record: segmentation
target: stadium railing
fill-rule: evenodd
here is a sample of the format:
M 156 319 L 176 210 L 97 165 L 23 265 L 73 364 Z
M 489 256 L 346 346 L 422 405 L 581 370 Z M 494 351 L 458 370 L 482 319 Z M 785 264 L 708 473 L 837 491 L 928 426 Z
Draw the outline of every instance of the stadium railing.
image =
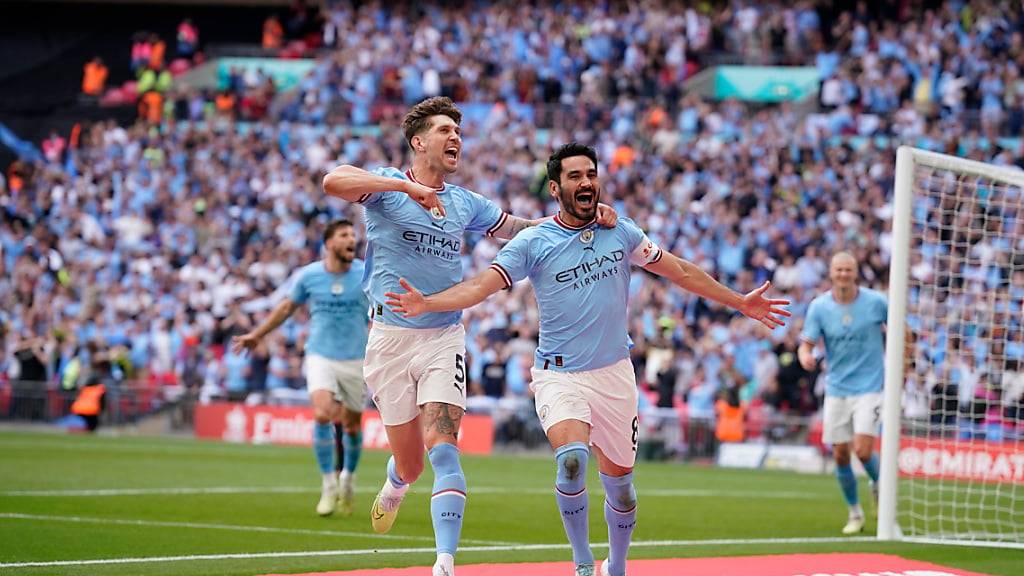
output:
M 68 415 L 78 393 L 77 389 L 65 390 L 53 383 L 41 381 L 12 380 L 5 385 L 0 385 L 0 421 L 53 423 Z M 183 421 L 188 420 L 189 404 L 194 402 L 185 394 L 174 401 L 169 400 L 162 387 L 144 382 L 131 381 L 106 386 L 106 399 L 101 422 L 108 425 L 131 424 L 146 416 L 165 408 L 177 408 L 176 417 Z

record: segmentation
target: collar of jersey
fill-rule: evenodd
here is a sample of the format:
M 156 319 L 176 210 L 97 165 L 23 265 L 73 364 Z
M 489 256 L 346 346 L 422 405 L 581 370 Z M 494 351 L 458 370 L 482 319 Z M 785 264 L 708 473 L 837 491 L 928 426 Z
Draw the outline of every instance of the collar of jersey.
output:
M 560 212 L 554 216 L 553 221 L 558 225 L 563 228 L 567 230 L 574 231 L 579 231 L 584 229 L 590 226 L 596 222 L 596 218 L 580 226 L 573 226 L 569 225 L 563 221 L 560 217 Z
M 837 300 L 833 291 L 831 290 L 829 291 L 831 296 L 835 304 L 842 306 L 849 306 L 856 302 L 859 297 L 860 293 L 860 289 L 859 285 L 855 285 L 855 293 L 854 297 L 851 301 L 846 303 L 842 303 Z
M 418 184 L 428 186 L 420 182 L 415 178 L 411 169 L 407 169 L 405 174 L 410 180 Z M 439 191 L 443 191 L 445 188 L 445 184 L 443 181 L 441 187 L 429 187 L 434 190 Z

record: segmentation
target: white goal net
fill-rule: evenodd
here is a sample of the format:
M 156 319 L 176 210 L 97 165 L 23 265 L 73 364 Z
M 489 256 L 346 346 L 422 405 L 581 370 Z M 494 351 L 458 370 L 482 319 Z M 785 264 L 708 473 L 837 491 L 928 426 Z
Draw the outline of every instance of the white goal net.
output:
M 904 147 L 897 154 L 886 371 L 879 537 L 1024 548 L 1024 325 L 1024 172 Z M 903 362 L 905 345 L 912 347 L 906 353 L 914 362 Z M 913 337 L 904 344 L 904 330 L 910 330 Z

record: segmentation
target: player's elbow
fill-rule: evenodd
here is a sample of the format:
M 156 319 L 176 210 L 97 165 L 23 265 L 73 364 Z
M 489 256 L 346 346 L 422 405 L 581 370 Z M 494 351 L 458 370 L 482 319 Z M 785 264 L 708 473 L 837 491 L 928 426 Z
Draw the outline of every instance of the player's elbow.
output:
M 352 198 L 354 192 L 350 185 L 354 167 L 347 165 L 341 165 L 325 175 L 322 182 L 323 188 L 327 195 L 333 196 L 352 201 L 357 198 Z

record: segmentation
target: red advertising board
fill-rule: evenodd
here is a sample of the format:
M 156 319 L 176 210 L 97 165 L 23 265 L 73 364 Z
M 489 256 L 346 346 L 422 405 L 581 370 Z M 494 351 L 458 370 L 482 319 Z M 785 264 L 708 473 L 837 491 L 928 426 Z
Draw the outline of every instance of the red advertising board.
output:
M 903 476 L 1002 483 L 1024 484 L 1024 452 L 1017 449 L 1015 444 L 978 441 L 958 441 L 950 439 L 902 437 L 898 462 L 900 472 Z
M 313 413 L 310 407 L 249 406 L 233 403 L 213 403 L 197 406 L 195 413 L 195 433 L 197 437 L 237 442 L 303 445 L 312 444 Z M 459 448 L 463 453 L 478 454 L 488 454 L 492 451 L 494 431 L 491 417 L 482 415 L 468 414 L 463 417 L 459 438 Z M 363 413 L 363 447 L 374 449 L 387 449 L 388 445 L 385 428 L 376 410 Z

